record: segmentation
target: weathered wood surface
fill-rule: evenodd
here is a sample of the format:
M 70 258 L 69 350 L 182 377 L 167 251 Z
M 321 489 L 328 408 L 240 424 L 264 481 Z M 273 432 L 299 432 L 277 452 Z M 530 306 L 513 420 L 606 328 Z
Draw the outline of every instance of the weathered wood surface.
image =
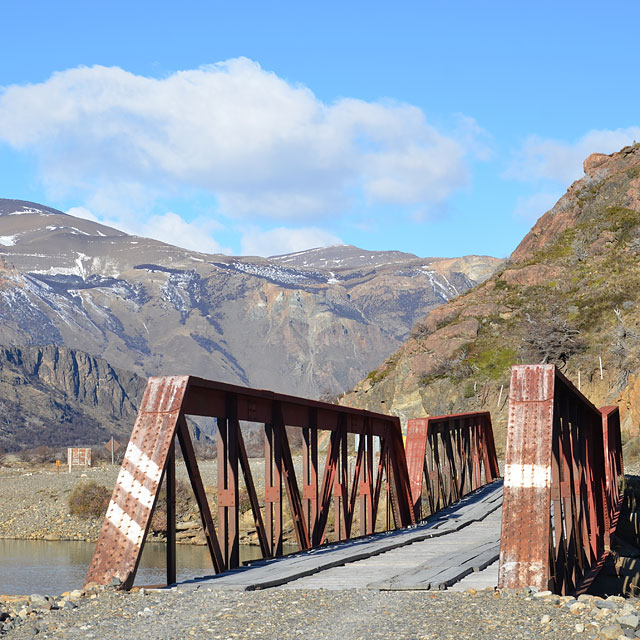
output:
M 424 562 L 414 569 L 400 573 L 387 580 L 369 583 L 368 588 L 376 588 L 384 590 L 423 590 L 442 590 L 457 582 L 470 573 L 480 571 L 497 560 L 499 556 L 499 541 L 492 539 L 484 542 L 480 541 L 467 547 L 463 550 L 458 549 L 454 552 L 442 554 L 436 559 L 431 559 Z
M 501 513 L 499 508 L 482 521 L 474 523 L 460 530 L 451 532 L 442 537 L 427 539 L 356 562 L 321 572 L 311 576 L 290 582 L 281 588 L 292 588 L 309 589 L 318 588 L 329 589 L 362 588 L 403 589 L 413 588 L 424 589 L 429 585 L 411 585 L 402 582 L 405 578 L 415 580 L 417 570 L 426 571 L 433 567 L 436 573 L 453 567 L 442 566 L 444 557 L 468 552 L 471 560 L 475 558 L 474 550 L 478 543 L 499 535 Z M 458 571 L 458 579 L 473 571 L 473 561 L 470 567 L 465 567 L 463 571 Z M 494 586 L 498 583 L 496 574 L 483 586 Z M 484 565 L 486 560 L 478 564 Z
M 496 587 L 498 583 L 498 575 L 499 561 L 497 560 L 483 570 L 478 572 L 471 573 L 454 584 L 448 587 L 448 590 L 459 591 L 465 591 L 472 588 L 478 590 L 490 587 Z
M 497 554 L 494 543 L 499 542 L 502 493 L 502 481 L 496 481 L 467 496 L 457 503 L 412 527 L 335 544 L 281 558 L 258 561 L 226 573 L 194 579 L 180 584 L 181 589 L 205 587 L 211 589 L 254 590 L 286 585 L 290 588 L 372 588 L 436 588 L 453 583 L 473 571 L 487 566 Z M 475 552 L 479 544 L 483 548 Z

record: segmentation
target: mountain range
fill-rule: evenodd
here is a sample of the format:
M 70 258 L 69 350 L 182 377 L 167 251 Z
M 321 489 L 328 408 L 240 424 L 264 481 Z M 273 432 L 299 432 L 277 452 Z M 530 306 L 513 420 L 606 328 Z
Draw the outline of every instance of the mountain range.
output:
M 126 397 L 120 411 L 135 411 L 140 380 L 150 375 L 188 374 L 308 397 L 332 397 L 350 388 L 406 340 L 414 324 L 430 310 L 470 289 L 490 276 L 501 261 L 492 257 L 424 258 L 397 251 L 367 251 L 351 246 L 327 247 L 267 258 L 203 254 L 133 235 L 32 202 L 0 198 L 0 346 L 20 350 L 22 361 L 38 360 L 30 351 L 56 347 L 59 360 L 73 369 L 73 360 L 109 367 Z M 103 433 L 117 433 L 123 416 L 109 402 L 104 411 L 94 408 L 91 419 L 103 422 Z M 52 397 L 67 398 L 70 415 L 77 399 L 51 377 Z M 0 397 L 11 406 L 31 406 L 37 412 L 37 401 L 3 394 L 0 383 Z M 23 446 L 32 438 L 12 436 L 0 430 L 0 446 Z M 49 383 L 27 369 L 19 373 L 42 391 Z M 10 372 L 16 357 L 0 361 L 0 372 Z M 77 440 L 78 434 L 73 430 L 59 441 Z M 85 405 L 80 421 L 90 422 Z M 51 413 L 40 420 L 56 422 Z

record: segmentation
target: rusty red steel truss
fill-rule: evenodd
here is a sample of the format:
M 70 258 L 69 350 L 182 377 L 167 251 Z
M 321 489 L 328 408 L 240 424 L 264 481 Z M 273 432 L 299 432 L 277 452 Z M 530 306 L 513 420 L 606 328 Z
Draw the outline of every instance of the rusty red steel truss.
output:
M 609 551 L 610 535 L 620 507 L 617 482 L 623 472 L 618 409 L 608 406 L 601 411 L 592 404 L 552 365 L 518 365 L 512 367 L 504 480 L 499 587 L 518 588 L 531 585 L 561 594 L 580 593 L 586 589 L 602 565 Z
M 600 409 L 602 415 L 606 480 L 610 522 L 612 531 L 615 530 L 622 498 L 618 478 L 624 475 L 619 410 L 617 406 L 607 406 Z
M 331 528 L 333 540 L 372 533 L 381 528 L 404 527 L 415 522 L 400 423 L 396 417 L 185 376 L 149 379 L 85 582 L 107 584 L 117 579 L 125 589 L 132 586 L 164 477 L 167 499 L 167 583 L 176 581 L 175 441 L 177 437 L 200 513 L 214 571 L 219 572 L 239 566 L 239 526 L 240 478 L 242 474 L 263 557 L 279 556 L 283 548 L 283 488 L 299 549 L 307 549 L 327 542 Z M 217 418 L 217 528 L 213 518 L 194 451 L 186 416 L 204 416 Z M 263 424 L 265 439 L 265 479 L 264 508 L 261 507 L 243 437 L 240 420 Z M 299 429 L 302 442 L 302 472 L 300 480 L 292 456 L 289 433 Z M 323 443 L 327 447 L 323 466 L 319 464 Z M 355 440 L 355 455 L 349 461 L 349 446 Z M 360 522 L 359 533 L 353 526 L 356 513 Z M 386 514 L 380 511 L 386 495 Z M 327 432 L 320 442 L 320 432 Z
M 406 442 L 406 453 L 414 514 L 418 520 L 450 505 L 481 486 L 498 478 L 499 474 L 491 421 L 490 412 L 475 412 L 416 419 L 409 419 Z

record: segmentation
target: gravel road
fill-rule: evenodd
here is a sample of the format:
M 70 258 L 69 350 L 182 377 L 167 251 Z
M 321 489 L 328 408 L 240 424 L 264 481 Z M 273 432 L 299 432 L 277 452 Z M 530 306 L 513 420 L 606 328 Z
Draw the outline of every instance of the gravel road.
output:
M 349 639 L 462 639 L 512 640 L 541 638 L 560 639 L 628 638 L 637 636 L 639 601 L 613 597 L 606 600 L 584 595 L 579 600 L 523 591 L 516 592 L 487 590 L 463 592 L 388 592 L 365 590 L 323 591 L 291 591 L 269 590 L 253 592 L 211 591 L 180 592 L 179 588 L 166 591 L 117 592 L 111 589 L 85 593 L 76 592 L 48 602 L 33 595 L 30 604 L 25 601 L 0 604 L 0 609 L 14 612 L 0 627 L 0 636 L 9 640 L 33 638 L 96 639 L 119 638 L 147 640 L 198 638 L 225 639 L 271 639 L 302 638 L 306 640 Z

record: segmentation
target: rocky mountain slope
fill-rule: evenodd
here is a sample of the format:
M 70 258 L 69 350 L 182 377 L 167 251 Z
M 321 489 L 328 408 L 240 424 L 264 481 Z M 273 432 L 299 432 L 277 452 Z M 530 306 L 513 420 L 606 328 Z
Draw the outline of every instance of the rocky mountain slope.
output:
M 429 313 L 414 328 L 408 341 L 341 400 L 348 405 L 376 410 L 383 409 L 404 418 L 489 408 L 499 427 L 506 423 L 509 367 L 518 362 L 555 362 L 595 404 L 620 403 L 626 434 L 637 433 L 640 420 L 640 162 L 640 145 L 636 144 L 611 155 L 593 154 L 584 163 L 585 177 L 573 183 L 554 207 L 539 219 L 505 264 L 484 283 Z
M 105 358 L 112 365 L 141 375 L 185 373 L 310 397 L 336 393 L 352 386 L 369 370 L 402 344 L 414 323 L 430 309 L 462 293 L 491 273 L 499 260 L 473 256 L 460 259 L 421 258 L 397 252 L 367 252 L 354 247 L 333 247 L 266 259 L 203 254 L 135 236 L 34 203 L 0 199 L 0 345 L 61 345 Z
M 133 423 L 146 380 L 128 372 L 111 367 L 105 360 L 57 346 L 0 347 L 0 451 L 44 445 L 54 446 L 102 444 L 113 435 L 126 442 Z

